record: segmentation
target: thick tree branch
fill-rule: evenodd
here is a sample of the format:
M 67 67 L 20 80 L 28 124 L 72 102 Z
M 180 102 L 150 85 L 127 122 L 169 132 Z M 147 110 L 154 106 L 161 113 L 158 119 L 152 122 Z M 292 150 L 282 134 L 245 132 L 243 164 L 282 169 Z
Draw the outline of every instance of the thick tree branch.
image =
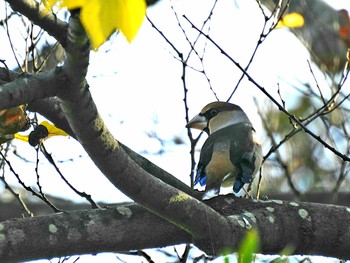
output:
M 260 201 L 237 198 L 231 198 L 227 196 L 221 196 L 210 201 L 209 204 L 218 211 L 231 218 L 249 222 L 254 227 L 256 224 L 261 240 L 261 252 L 265 254 L 276 254 L 283 250 L 286 246 L 290 246 L 294 248 L 293 254 L 299 254 L 320 255 L 348 259 L 350 258 L 350 229 L 347 222 L 350 218 L 350 210 L 348 207 L 310 203 L 285 202 L 277 200 Z M 247 224 L 241 224 L 243 225 L 247 228 Z
M 5 84 L 0 85 L 0 109 L 3 109 L 28 103 L 32 102 L 34 100 L 51 97 L 56 95 L 60 88 L 64 85 L 65 81 L 65 77 L 62 73 L 60 67 L 54 70 L 49 72 L 43 72 L 35 74 L 23 74 L 14 80 Z
M 129 155 L 131 159 L 139 165 L 143 169 L 157 178 L 170 185 L 192 196 L 199 198 L 200 194 L 192 189 L 181 181 L 176 178 L 147 159 L 135 152 L 131 149 L 125 145 L 119 142 L 124 151 Z M 43 99 L 35 101 L 29 104 L 27 110 L 37 112 L 39 113 L 52 122 L 59 128 L 65 131 L 74 138 L 76 137 L 69 124 L 63 112 L 60 104 L 57 98 L 53 98 Z
M 10 220 L 0 223 L 0 261 L 4 262 L 48 258 L 67 255 L 106 252 L 114 252 L 172 245 L 191 242 L 191 235 L 135 204 L 133 205 L 121 205 L 114 208 L 68 212 L 43 217 L 27 218 L 19 220 Z M 212 207 L 229 220 L 234 222 L 234 226 L 228 234 L 234 236 L 237 241 L 229 247 L 236 248 L 246 229 L 257 227 L 261 240 L 261 253 L 272 254 L 277 254 L 287 246 L 293 247 L 295 254 L 319 255 L 336 257 L 345 259 L 350 257 L 350 229 L 347 225 L 350 219 L 350 209 L 345 207 L 306 203 L 284 202 L 275 200 L 261 201 L 238 198 L 232 195 L 216 197 L 206 202 Z M 225 236 L 212 235 L 205 244 L 209 250 L 213 243 L 224 243 Z M 186 215 L 196 217 L 195 211 L 191 211 Z M 202 246 L 203 242 L 194 244 Z
M 9 70 L 0 67 L 0 83 L 6 85 L 5 87 L 12 87 L 8 89 L 9 96 L 19 93 L 23 95 L 23 97 L 9 101 L 5 99 L 2 102 L 0 96 L 0 107 L 2 107 L 2 103 L 13 106 L 17 106 L 34 98 L 34 100 L 28 104 L 27 110 L 34 112 L 37 112 L 55 124 L 59 128 L 65 131 L 74 138 L 76 137 L 69 124 L 62 110 L 60 102 L 57 97 L 44 98 L 56 93 L 60 88 L 66 85 L 63 80 L 67 79 L 63 75 L 60 70 L 47 73 L 41 72 L 38 77 L 37 75 L 27 74 L 26 86 L 21 86 L 22 81 L 16 81 L 21 75 Z M 125 145 L 121 143 L 119 144 L 132 159 L 146 171 L 166 183 L 190 195 L 199 197 L 199 194 L 182 182 L 167 172 L 132 150 Z M 37 85 L 43 79 L 49 79 L 50 81 L 45 81 L 44 85 Z M 54 77 L 54 72 L 58 73 L 57 78 Z M 56 81 L 62 78 L 62 82 Z M 8 83 L 12 81 L 12 84 Z M 42 99 L 39 97 L 45 97 Z
M 67 58 L 64 65 L 63 70 L 70 80 L 58 95 L 61 100 L 62 108 L 74 133 L 90 157 L 109 180 L 124 193 L 144 207 L 187 231 L 196 239 L 205 239 L 212 235 L 226 236 L 223 244 L 218 243 L 214 244 L 212 253 L 216 253 L 218 249 L 236 242 L 233 236 L 227 235 L 230 231 L 230 223 L 209 207 L 188 195 L 154 177 L 145 171 L 130 158 L 110 133 L 99 115 L 90 93 L 84 80 L 88 59 L 88 41 L 83 31 L 79 26 L 79 21 L 77 17 L 71 16 L 69 34 L 67 48 Z M 198 221 L 209 224 L 197 224 Z M 191 215 L 196 216 L 195 221 Z
M 136 205 L 129 206 L 119 206 L 115 208 L 88 210 L 61 213 L 42 217 L 25 218 L 20 220 L 10 220 L 0 223 L 0 262 L 15 262 L 31 260 L 42 258 L 50 258 L 58 256 L 65 256 L 77 254 L 93 254 L 101 252 L 118 252 L 136 249 L 159 247 L 177 244 L 184 242 L 191 242 L 191 238 L 189 234 L 180 230 L 175 226 L 153 214 Z
M 302 196 L 301 195 L 303 202 L 321 203 L 325 205 L 330 204 L 345 206 L 350 207 L 350 193 L 342 192 L 337 195 L 337 201 L 333 200 L 334 193 L 328 192 L 316 192 L 314 193 L 308 193 Z M 21 218 L 23 213 L 23 208 L 19 202 L 15 199 L 11 200 L 0 200 L 0 222 L 13 218 Z M 78 203 L 68 200 L 46 195 L 47 198 L 57 207 L 64 211 L 70 211 L 91 209 L 91 205 L 87 203 Z M 39 202 L 34 198 L 25 198 L 25 204 L 35 216 L 44 216 L 52 213 L 52 209 L 43 202 Z M 300 202 L 293 193 L 274 193 L 266 195 L 262 194 L 264 198 L 272 200 L 279 200 L 291 202 Z M 134 203 L 127 202 L 129 203 L 97 203 L 101 207 L 113 207 L 121 205 L 130 205 Z M 193 191 L 195 195 L 201 196 L 204 192 Z
M 27 110 L 31 111 L 32 112 L 36 112 L 40 114 L 50 121 L 55 124 L 55 126 L 63 130 L 72 137 L 75 138 L 75 136 L 66 119 L 61 107 L 59 100 L 55 97 L 51 97 L 49 98 L 34 100 L 32 103 L 28 104 Z
M 29 102 L 32 100 L 31 95 L 35 100 L 28 105 L 28 110 L 38 112 L 51 121 L 58 127 L 64 130 L 73 137 L 76 137 L 68 123 L 62 111 L 59 101 L 54 98 L 48 98 L 50 94 L 51 96 L 55 95 L 57 90 L 54 86 L 51 94 L 45 93 L 41 94 L 43 88 L 47 89 L 53 85 L 58 85 L 62 86 L 66 85 L 57 81 L 59 78 L 50 80 L 50 83 L 45 82 L 41 87 L 37 87 L 30 77 L 28 80 L 28 87 L 31 86 L 29 90 L 31 94 L 25 94 L 29 96 L 26 100 L 24 97 L 16 101 L 12 100 L 12 101 L 5 100 L 9 103 L 4 103 L 0 100 L 0 105 L 5 108 Z M 33 21 L 33 22 L 47 31 L 52 35 L 65 47 L 67 42 L 68 24 L 65 23 L 57 19 L 53 14 L 49 14 L 34 1 L 30 0 L 13 1 L 9 0 L 9 3 L 13 9 L 23 14 Z M 122 147 L 131 158 L 139 165 L 148 172 L 154 175 L 163 181 L 188 194 L 194 194 L 191 188 L 165 171 L 138 154 L 134 152 L 126 146 L 121 144 Z M 68 74 L 75 74 L 75 68 L 70 68 L 66 64 L 65 69 Z M 18 86 L 12 93 L 17 92 L 16 89 L 23 90 L 22 86 L 16 82 L 8 85 Z M 11 75 L 9 79 L 14 80 L 17 76 L 8 71 L 6 73 Z M 88 61 L 88 55 L 83 61 L 87 67 Z M 146 5 L 151 5 L 158 1 L 149 1 Z M 46 73 L 40 73 L 46 79 Z M 74 54 L 74 50 L 68 53 L 70 54 Z M 0 73 L 5 73 L 3 69 Z M 73 47 L 66 47 L 68 49 Z M 54 78 L 54 75 L 50 76 Z
M 67 23 L 62 21 L 56 17 L 53 13 L 48 12 L 44 7 L 40 6 L 38 2 L 33 0 L 5 0 L 10 4 L 12 9 L 24 15 L 34 23 L 39 26 L 47 32 L 52 36 L 59 42 L 64 48 L 66 44 L 67 32 L 68 27 Z

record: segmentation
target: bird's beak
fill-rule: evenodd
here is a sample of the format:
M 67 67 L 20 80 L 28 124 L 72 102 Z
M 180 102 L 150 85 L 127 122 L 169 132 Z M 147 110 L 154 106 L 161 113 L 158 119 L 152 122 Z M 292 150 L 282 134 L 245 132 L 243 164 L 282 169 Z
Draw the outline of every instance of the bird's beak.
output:
M 203 130 L 207 128 L 207 121 L 205 117 L 200 115 L 197 115 L 189 121 L 186 126 L 186 128 L 193 128 L 201 130 Z

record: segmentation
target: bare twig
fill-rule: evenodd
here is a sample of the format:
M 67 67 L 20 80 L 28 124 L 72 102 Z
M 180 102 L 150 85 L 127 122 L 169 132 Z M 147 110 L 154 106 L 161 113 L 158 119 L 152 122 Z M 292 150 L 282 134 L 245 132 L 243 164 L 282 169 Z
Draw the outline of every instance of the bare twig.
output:
M 317 80 L 314 73 L 309 60 L 307 60 L 307 61 L 311 75 L 312 75 L 315 82 L 317 88 L 319 92 L 319 94 L 324 104 L 326 104 L 326 101 L 321 90 Z
M 188 91 L 186 81 L 186 72 L 188 67 L 194 70 L 203 74 L 206 78 L 210 88 L 214 96 L 218 100 L 217 94 L 216 94 L 211 85 L 210 80 L 205 71 L 203 62 L 205 51 L 205 47 L 203 51 L 203 56 L 200 55 L 195 48 L 195 46 L 199 39 L 202 34 L 198 34 L 193 43 L 191 42 L 182 26 L 176 11 L 172 5 L 172 9 L 177 20 L 178 24 L 181 29 L 186 40 L 191 48 L 185 58 L 183 53 L 178 50 L 173 44 L 156 26 L 147 16 L 148 20 L 151 24 L 156 30 L 172 48 L 176 53 L 179 58 L 174 58 L 181 62 L 182 68 L 182 74 L 181 78 L 184 91 L 184 97 L 185 117 L 186 123 L 189 121 L 188 108 L 189 110 L 187 96 Z M 195 147 L 202 134 L 202 133 L 196 138 L 194 138 L 190 129 L 187 129 L 187 133 L 191 143 L 191 148 L 190 152 L 191 158 L 191 163 L 190 184 L 193 189 L 194 174 L 196 163 L 194 156 L 195 151 Z M 190 66 L 188 62 L 191 56 L 192 52 L 194 52 L 200 61 L 202 66 L 202 70 L 198 70 Z M 211 9 L 207 18 L 203 23 L 201 29 L 203 29 L 210 20 L 213 14 L 217 1 L 215 1 Z M 210 29 L 208 26 L 208 33 Z
M 258 2 L 257 2 L 259 6 L 264 17 L 264 24 L 262 29 L 258 40 L 254 50 L 248 62 L 246 68 L 245 66 L 244 70 L 246 73 L 251 65 L 256 54 L 258 49 L 267 37 L 277 25 L 278 21 L 280 21 L 282 17 L 285 12 L 287 7 L 289 4 L 290 0 L 288 0 L 287 4 L 284 7 L 282 11 L 281 10 L 282 0 L 280 0 L 273 11 L 270 16 L 267 16 L 260 3 Z M 243 72 L 237 83 L 235 87 L 226 101 L 230 101 L 234 93 L 235 93 L 239 86 L 245 75 Z M 268 22 L 272 17 L 273 19 L 275 15 L 277 18 L 277 22 L 272 24 L 265 33 Z
M 4 19 L 6 29 L 6 33 L 10 44 L 11 50 L 16 61 L 18 68 L 21 68 L 21 65 L 18 60 L 16 53 L 14 49 L 14 47 L 11 36 L 10 37 L 10 32 L 8 22 L 8 15 L 5 20 Z M 6 3 L 5 5 L 5 12 L 7 16 L 8 13 L 8 8 Z
M 294 194 L 298 197 L 300 196 L 300 191 L 297 189 L 292 181 L 292 175 L 289 168 L 288 164 L 283 160 L 281 155 L 279 151 L 275 150 L 274 152 L 276 156 L 276 159 L 279 164 L 283 169 L 289 186 Z M 260 112 L 262 123 L 272 144 L 271 148 L 275 148 L 277 144 L 276 140 L 275 140 L 274 136 L 269 128 L 269 126 L 266 119 L 264 118 L 262 113 Z M 259 178 L 258 186 L 260 186 L 261 179 Z M 266 159 L 266 154 L 264 157 L 264 162 Z M 259 192 L 260 191 L 258 187 L 258 194 Z
M 22 187 L 33 195 L 37 197 L 43 201 L 52 208 L 52 209 L 55 213 L 60 212 L 62 212 L 57 208 L 55 207 L 52 203 L 48 202 L 46 198 L 44 198 L 30 187 L 26 185 L 25 184 L 20 178 L 18 174 L 16 173 L 11 164 L 3 154 L 0 150 L 0 156 L 4 159 L 10 170 L 15 176 L 17 179 L 17 180 Z
M 2 169 L 3 173 L 1 177 L 0 175 L 0 181 L 2 181 L 5 187 L 5 189 L 7 189 L 18 202 L 23 209 L 24 213 L 23 216 L 27 216 L 32 217 L 33 215 L 33 214 L 29 209 L 26 204 L 21 197 L 21 195 L 15 192 L 15 191 L 7 182 L 5 178 L 5 170 L 3 169 L 5 164 L 5 159 L 2 159 L 0 165 L 0 169 Z M 5 156 L 6 156 L 9 149 L 9 145 L 11 144 L 7 144 L 7 146 L 5 150 Z
M 75 193 L 84 198 L 89 202 L 94 209 L 99 208 L 99 206 L 95 203 L 91 197 L 91 195 L 84 193 L 86 192 L 81 192 L 79 191 L 71 184 L 69 182 L 64 176 L 61 172 L 50 154 L 47 152 L 45 147 L 43 143 L 41 143 L 39 147 L 40 147 L 41 152 L 43 153 L 46 158 L 55 169 L 58 174 L 59 174 L 61 178 Z

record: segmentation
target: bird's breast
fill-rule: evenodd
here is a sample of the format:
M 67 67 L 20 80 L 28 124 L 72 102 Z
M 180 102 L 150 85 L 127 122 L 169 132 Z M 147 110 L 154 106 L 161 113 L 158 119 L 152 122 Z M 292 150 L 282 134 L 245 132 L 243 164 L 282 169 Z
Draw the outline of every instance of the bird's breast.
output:
M 234 165 L 232 163 L 230 159 L 230 143 L 229 141 L 225 141 L 223 142 L 219 142 L 214 144 L 213 151 L 211 158 L 209 162 L 206 167 L 207 180 L 212 181 L 220 180 L 221 181 L 226 175 L 234 173 L 236 169 Z

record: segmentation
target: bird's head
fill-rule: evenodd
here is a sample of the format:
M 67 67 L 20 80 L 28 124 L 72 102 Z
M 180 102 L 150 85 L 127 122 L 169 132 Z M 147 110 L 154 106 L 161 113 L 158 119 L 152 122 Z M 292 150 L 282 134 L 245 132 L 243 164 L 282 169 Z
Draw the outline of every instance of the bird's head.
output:
M 237 105 L 226 102 L 217 101 L 210 103 L 203 108 L 200 113 L 193 118 L 187 123 L 186 128 L 193 128 L 205 131 L 210 135 L 216 131 L 228 126 L 239 123 L 247 123 L 251 124 L 251 123 L 247 116 L 241 108 Z

